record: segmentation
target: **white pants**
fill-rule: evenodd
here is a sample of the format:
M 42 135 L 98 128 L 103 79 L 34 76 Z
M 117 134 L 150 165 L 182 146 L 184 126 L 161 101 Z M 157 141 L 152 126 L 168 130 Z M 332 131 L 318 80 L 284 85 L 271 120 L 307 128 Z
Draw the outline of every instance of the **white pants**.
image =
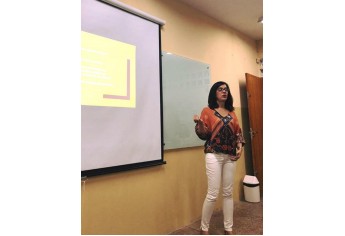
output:
M 221 183 L 222 181 L 223 197 L 223 203 L 224 225 L 224 229 L 228 231 L 232 231 L 233 221 L 233 195 L 232 197 L 234 177 L 236 166 L 236 161 L 231 161 L 229 155 L 220 153 L 206 153 L 205 157 L 206 165 L 206 172 L 208 179 L 208 189 L 206 197 L 202 208 L 201 229 L 204 231 L 208 231 L 210 221 L 214 208 L 219 192 Z

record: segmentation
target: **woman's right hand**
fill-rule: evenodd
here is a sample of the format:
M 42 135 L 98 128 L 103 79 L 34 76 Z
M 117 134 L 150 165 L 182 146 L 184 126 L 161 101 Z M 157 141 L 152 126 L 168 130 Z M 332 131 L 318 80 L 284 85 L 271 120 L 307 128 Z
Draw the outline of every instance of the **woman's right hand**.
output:
M 198 115 L 194 115 L 193 118 L 194 122 L 197 123 L 198 123 L 199 120 L 200 122 L 200 119 Z
M 193 119 L 195 123 L 196 123 L 200 126 L 203 127 L 204 125 L 204 123 L 202 119 L 200 119 L 198 115 L 194 115 Z
M 205 132 L 207 131 L 206 128 L 205 124 L 202 119 L 200 119 L 198 115 L 194 115 L 193 119 L 196 124 L 197 124 L 199 129 L 201 132 Z

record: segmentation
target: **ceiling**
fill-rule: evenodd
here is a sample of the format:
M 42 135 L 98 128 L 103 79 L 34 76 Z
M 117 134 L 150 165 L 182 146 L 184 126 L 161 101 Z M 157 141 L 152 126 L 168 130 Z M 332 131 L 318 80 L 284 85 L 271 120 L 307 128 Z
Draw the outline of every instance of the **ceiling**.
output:
M 177 0 L 184 3 L 223 23 L 255 40 L 263 40 L 263 24 L 258 23 L 258 19 L 263 16 L 263 0 Z

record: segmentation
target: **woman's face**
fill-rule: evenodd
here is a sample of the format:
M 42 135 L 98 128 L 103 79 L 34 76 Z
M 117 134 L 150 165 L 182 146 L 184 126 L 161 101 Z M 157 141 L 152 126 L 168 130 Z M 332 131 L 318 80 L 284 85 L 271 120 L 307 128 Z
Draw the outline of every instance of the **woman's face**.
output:
M 216 91 L 216 93 L 217 101 L 224 102 L 227 100 L 229 91 L 226 85 L 224 84 L 220 86 L 219 86 Z

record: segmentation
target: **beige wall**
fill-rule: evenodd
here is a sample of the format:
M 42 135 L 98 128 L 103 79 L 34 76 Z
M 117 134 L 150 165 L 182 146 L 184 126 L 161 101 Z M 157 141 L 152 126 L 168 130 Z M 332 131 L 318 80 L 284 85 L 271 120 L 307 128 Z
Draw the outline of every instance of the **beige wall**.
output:
M 257 43 L 257 48 L 258 56 L 259 58 L 263 58 L 263 40 L 258 40 Z
M 89 178 L 81 184 L 81 214 L 82 234 L 165 234 L 191 223 L 201 217 L 201 209 L 207 186 L 204 161 L 204 156 L 202 147 L 164 151 L 164 158 L 168 163 L 165 165 Z M 149 14 L 165 20 L 166 24 L 162 29 L 162 50 L 209 64 L 211 69 L 211 79 L 213 83 L 219 80 L 223 80 L 229 83 L 234 99 L 234 104 L 239 119 L 246 122 L 247 118 L 242 119 L 243 109 L 246 109 L 246 104 L 241 103 L 245 81 L 245 73 L 261 76 L 256 61 L 259 50 L 255 41 L 198 12 L 177 1 L 165 0 L 123 0 L 123 2 Z M 235 182 L 234 200 L 243 199 L 242 179 L 246 173 L 245 154 L 237 163 Z M 221 195 L 217 202 L 216 209 L 221 209 Z

